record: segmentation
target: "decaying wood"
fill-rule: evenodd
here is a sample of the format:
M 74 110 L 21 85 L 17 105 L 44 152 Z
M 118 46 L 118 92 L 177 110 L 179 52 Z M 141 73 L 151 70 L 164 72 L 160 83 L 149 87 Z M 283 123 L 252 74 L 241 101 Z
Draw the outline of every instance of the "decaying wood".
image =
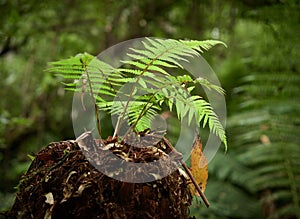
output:
M 189 181 L 179 170 L 173 171 L 167 169 L 177 165 L 169 158 L 169 166 L 163 166 L 164 171 L 170 171 L 171 173 L 165 177 L 161 178 L 145 183 L 130 183 L 119 181 L 104 174 L 97 170 L 87 159 L 84 152 L 79 146 L 78 141 L 63 141 L 49 144 L 37 154 L 28 171 L 21 178 L 15 202 L 11 210 L 6 213 L 7 218 L 66 218 L 133 218 L 173 218 L 188 219 L 188 209 L 191 204 L 192 196 L 188 188 Z M 111 158 L 112 151 L 116 156 L 132 161 L 126 163 L 139 162 L 146 162 L 160 160 L 167 154 L 163 151 L 168 147 L 161 142 L 158 143 L 157 147 L 132 147 L 125 143 L 120 143 L 111 138 L 100 143 L 105 145 L 101 147 L 99 142 L 93 140 L 93 144 L 100 154 L 95 157 L 98 161 L 100 165 L 107 165 L 106 168 L 110 168 L 114 161 Z M 138 172 L 134 172 L 130 170 L 121 172 L 112 171 L 112 174 L 132 174 L 139 177 L 147 177 Z M 154 141 L 152 137 L 148 136 L 144 140 Z

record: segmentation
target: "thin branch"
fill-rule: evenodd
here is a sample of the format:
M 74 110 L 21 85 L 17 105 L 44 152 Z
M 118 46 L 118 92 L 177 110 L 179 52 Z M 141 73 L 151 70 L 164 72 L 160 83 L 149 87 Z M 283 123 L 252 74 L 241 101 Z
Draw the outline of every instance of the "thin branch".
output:
M 210 206 L 209 202 L 199 186 L 196 181 L 194 177 L 188 167 L 182 159 L 179 159 L 180 163 L 183 167 L 186 172 L 189 176 L 196 189 L 200 195 L 200 196 L 208 209 L 209 205 Z M 168 140 L 164 137 L 163 136 L 163 140 L 169 148 L 173 151 L 174 151 L 178 153 L 177 151 Z

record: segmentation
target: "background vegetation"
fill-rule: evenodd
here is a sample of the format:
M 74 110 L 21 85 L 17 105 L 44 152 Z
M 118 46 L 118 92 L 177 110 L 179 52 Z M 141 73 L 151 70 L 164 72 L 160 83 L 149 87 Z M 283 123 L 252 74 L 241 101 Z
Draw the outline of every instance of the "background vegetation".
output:
M 0 1 L 0 64 L 1 68 L 0 93 L 0 209 L 6 209 L 11 206 L 19 176 L 25 171 L 31 161 L 27 155 L 35 153 L 50 142 L 75 138 L 70 117 L 72 94 L 66 93 L 53 75 L 44 71 L 48 62 L 66 58 L 81 52 L 86 52 L 96 55 L 106 48 L 124 40 L 144 36 L 188 39 L 218 39 L 227 43 L 228 49 L 217 47 L 206 53 L 205 57 L 213 67 L 227 93 L 228 120 L 227 124 L 229 152 L 225 154 L 221 150 L 209 165 L 209 178 L 206 194 L 211 203 L 211 207 L 207 209 L 196 202 L 190 213 L 200 218 L 300 218 L 300 89 L 300 47 L 300 5 L 298 0 L 183 0 L 173 1 L 169 0 L 151 1 L 123 0 L 119 1 L 105 0 L 101 1 L 93 0 L 85 2 L 75 0 L 57 1 L 15 0 L 7 1 Z

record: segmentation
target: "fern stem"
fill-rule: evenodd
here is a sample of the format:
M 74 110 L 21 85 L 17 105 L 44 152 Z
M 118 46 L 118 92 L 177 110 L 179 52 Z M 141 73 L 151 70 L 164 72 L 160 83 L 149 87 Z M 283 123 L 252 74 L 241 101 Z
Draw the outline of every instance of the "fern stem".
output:
M 129 96 L 121 116 L 118 119 L 115 131 L 113 137 L 116 137 L 123 122 L 123 118 L 125 113 L 126 112 L 130 101 L 133 95 L 134 89 L 136 87 L 132 86 L 134 87 L 132 88 Z M 174 47 L 176 46 L 169 48 L 162 52 L 152 59 L 150 63 L 144 68 L 141 74 L 140 74 L 135 82 L 135 84 L 139 84 L 138 83 L 140 79 L 145 73 L 154 62 L 159 59 L 159 57 L 168 52 L 168 51 L 173 49 L 177 47 Z
M 152 93 L 151 97 L 148 99 L 147 103 L 146 103 L 141 111 L 141 112 L 136 120 L 133 124 L 132 127 L 134 129 L 139 121 L 140 121 L 145 114 L 154 104 L 152 103 L 150 104 L 150 102 L 155 96 L 157 94 L 163 89 L 161 88 L 165 88 L 166 86 L 162 87 L 160 87 L 156 92 Z M 167 86 L 171 85 L 175 85 L 172 83 L 168 84 L 167 85 Z M 129 133 L 128 131 L 125 136 Z M 150 105 L 148 106 L 149 103 Z
M 92 98 L 95 110 L 95 112 L 97 123 L 97 128 L 100 139 L 102 138 L 101 133 L 101 128 L 100 117 L 99 110 L 97 106 L 95 96 L 94 98 L 94 93 L 92 87 L 91 81 L 88 70 L 87 69 L 86 63 L 81 60 L 80 60 L 83 65 L 84 70 L 87 76 L 88 83 L 90 90 L 90 94 Z
M 149 105 L 149 107 L 146 106 L 150 103 L 149 101 L 154 97 L 152 96 L 145 105 L 142 110 L 139 116 L 136 120 L 132 126 L 132 127 L 134 130 L 136 126 L 139 121 L 145 114 L 153 105 L 153 103 Z
M 153 104 L 151 104 L 147 109 L 146 107 L 149 102 L 150 101 L 148 101 L 143 108 L 141 114 L 140 112 L 139 116 L 133 124 L 132 127 L 133 131 L 134 130 L 138 122 L 145 114 L 145 111 L 146 113 L 148 109 L 150 109 Z M 126 135 L 125 133 L 124 138 L 126 138 L 130 132 L 130 130 L 127 130 Z M 151 96 L 150 100 L 152 98 Z
M 113 137 L 113 138 L 116 137 L 119 131 L 124 119 L 123 120 L 124 116 L 125 112 L 126 112 L 129 105 L 130 101 L 132 97 L 136 86 L 133 86 L 132 88 L 129 96 L 123 111 L 121 115 L 118 118 L 117 124 L 115 130 Z M 149 67 L 156 59 L 153 59 L 146 67 L 143 71 L 139 76 L 135 82 L 136 85 L 139 81 L 142 75 L 146 72 Z

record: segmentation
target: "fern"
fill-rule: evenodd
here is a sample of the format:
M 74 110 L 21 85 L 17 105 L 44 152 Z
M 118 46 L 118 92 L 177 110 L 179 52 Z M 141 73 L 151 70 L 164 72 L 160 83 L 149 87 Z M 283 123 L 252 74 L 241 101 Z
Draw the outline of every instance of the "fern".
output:
M 258 73 L 254 72 L 252 76 L 245 77 L 242 81 L 243 83 L 236 91 L 244 93 L 239 99 L 240 103 L 240 112 L 231 117 L 228 122 L 229 130 L 235 134 L 232 145 L 239 145 L 236 149 L 237 153 L 237 159 L 250 169 L 243 177 L 246 177 L 245 183 L 250 192 L 260 194 L 262 206 L 268 208 L 269 204 L 273 206 L 273 211 L 268 214 L 269 218 L 277 218 L 300 217 L 300 170 L 300 156 L 299 152 L 300 134 L 299 130 L 300 118 L 300 108 L 298 95 L 299 91 L 299 75 L 292 72 L 275 73 L 271 72 Z
M 84 93 L 86 92 L 91 94 L 97 107 L 119 117 L 115 130 L 114 136 L 117 136 L 124 121 L 128 121 L 134 131 L 139 132 L 150 127 L 151 122 L 156 114 L 161 110 L 163 106 L 167 106 L 171 111 L 176 110 L 178 119 L 182 120 L 187 116 L 189 124 L 195 119 L 198 123 L 202 122 L 203 127 L 208 125 L 211 131 L 218 136 L 227 148 L 227 142 L 224 129 L 217 116 L 209 103 L 200 96 L 191 94 L 196 85 L 201 85 L 223 94 L 223 89 L 202 78 L 193 79 L 189 75 L 175 76 L 171 75 L 168 71 L 170 69 L 183 68 L 181 62 L 188 62 L 188 59 L 199 55 L 199 53 L 209 49 L 215 45 L 224 43 L 212 40 L 204 41 L 190 41 L 167 39 L 168 40 L 154 39 L 146 39 L 143 43 L 143 49 L 131 48 L 127 55 L 133 60 L 123 61 L 123 65 L 119 68 L 115 68 L 104 62 L 88 54 L 81 54 L 66 60 L 51 63 L 49 71 L 54 72 L 65 79 L 74 81 L 65 84 L 67 90 Z M 99 124 L 97 129 L 100 129 L 100 119 L 98 119 Z M 124 84 L 127 88 L 127 91 L 124 90 Z

